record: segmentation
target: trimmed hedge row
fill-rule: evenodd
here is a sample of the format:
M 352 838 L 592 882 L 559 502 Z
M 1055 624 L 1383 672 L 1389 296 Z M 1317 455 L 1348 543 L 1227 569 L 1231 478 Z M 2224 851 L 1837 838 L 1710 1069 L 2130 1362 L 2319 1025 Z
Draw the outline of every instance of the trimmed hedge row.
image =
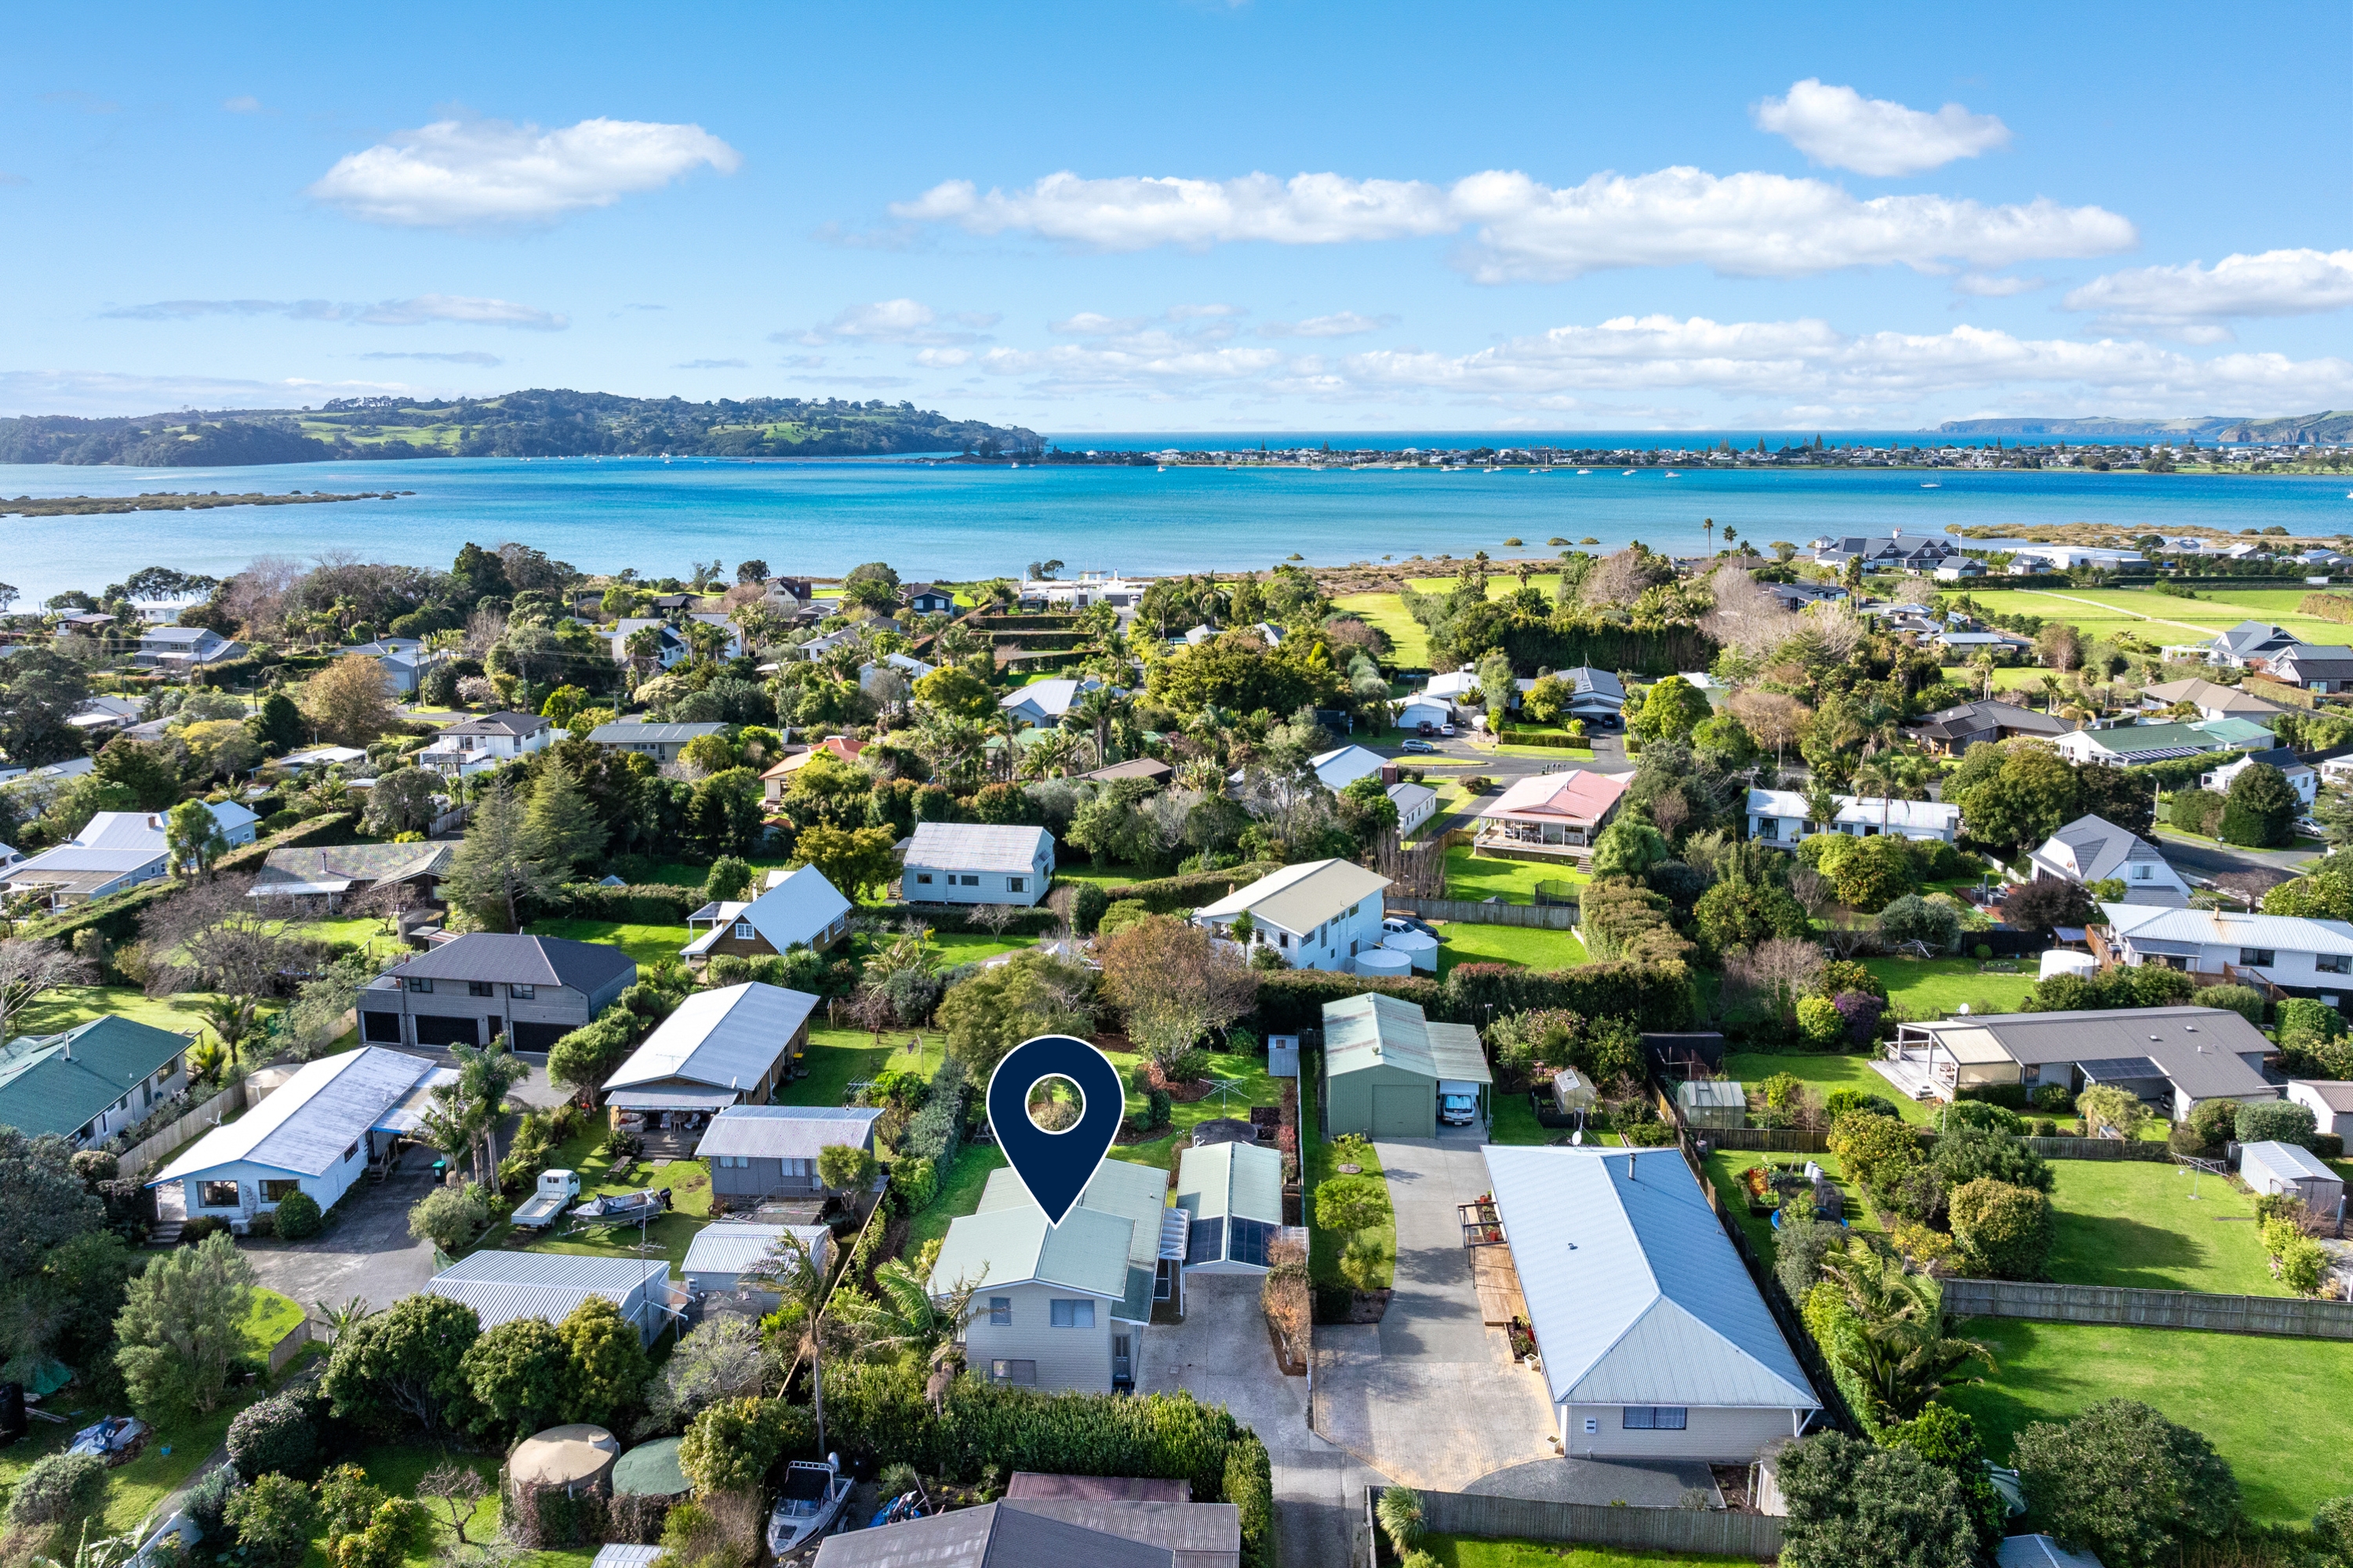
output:
M 1280 862 L 1258 862 L 1229 868 L 1129 884 L 1106 890 L 1113 902 L 1142 902 L 1152 914 L 1169 914 L 1194 909 L 1214 902 L 1282 868 Z
M 979 906 L 917 904 L 903 905 L 905 911 L 920 917 L 936 932 L 992 935 L 991 929 L 974 919 L 973 910 Z M 1060 915 L 1042 905 L 1018 909 L 1004 929 L 1007 936 L 1040 936 L 1060 929 Z
M 628 924 L 679 925 L 707 902 L 702 889 L 664 884 L 641 884 L 613 887 L 591 883 L 566 883 L 535 902 L 542 917 L 573 917 Z
M 1458 964 L 1442 981 L 1419 977 L 1366 977 L 1316 970 L 1275 971 L 1261 977 L 1258 1015 L 1261 1033 L 1294 1033 L 1320 1027 L 1324 1004 L 1371 991 L 1395 996 L 1421 1006 L 1432 1020 L 1482 1025 L 1493 1015 L 1549 1009 L 1570 1011 L 1588 1018 L 1630 1016 L 1642 1030 L 1670 1032 L 1690 1028 L 1695 1009 L 1687 971 L 1659 969 L 1629 962 L 1604 961 L 1553 971 L 1538 971 L 1504 964 Z

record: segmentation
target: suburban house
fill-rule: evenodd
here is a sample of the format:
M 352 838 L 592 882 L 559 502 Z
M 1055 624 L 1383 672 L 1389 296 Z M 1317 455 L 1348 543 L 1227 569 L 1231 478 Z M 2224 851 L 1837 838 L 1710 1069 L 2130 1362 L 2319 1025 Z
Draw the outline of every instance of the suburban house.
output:
M 627 720 L 595 726 L 588 737 L 591 742 L 608 749 L 649 756 L 659 765 L 673 765 L 689 744 L 705 735 L 723 735 L 728 726 L 717 722 L 666 724 Z
M 1589 768 L 1571 768 L 1559 772 L 1521 778 L 1481 810 L 1473 846 L 1492 853 L 1531 854 L 1577 860 L 1586 859 L 1598 834 L 1606 827 L 1632 780 L 1631 776 L 1607 774 Z
M 1235 1504 L 1133 1498 L 1103 1492 L 1103 1488 L 1138 1485 L 1124 1478 L 1071 1478 L 1088 1489 L 1067 1496 L 1026 1497 L 1010 1489 L 1001 1500 L 934 1516 L 827 1536 L 817 1553 L 816 1568 L 1238 1568 L 1241 1559 L 1239 1510 Z
M 1831 584 L 1801 582 L 1798 583 L 1764 583 L 1757 585 L 1766 589 L 1784 609 L 1791 613 L 1799 613 L 1813 604 L 1844 599 L 1848 595 L 1842 587 Z
M 51 1134 L 66 1137 L 79 1149 L 100 1145 L 144 1118 L 152 1109 L 188 1087 L 185 1054 L 195 1038 L 110 1014 L 50 1035 L 19 1037 L 0 1046 L 0 1126 L 13 1127 L 30 1138 Z
M 1936 580 L 1948 582 L 1968 580 L 1986 577 L 1988 569 L 1984 562 L 1974 557 L 1959 556 L 1941 562 L 1933 570 Z
M 348 901 L 381 895 L 383 903 L 406 901 L 399 912 L 402 932 L 438 921 L 445 912 L 438 891 L 459 845 L 451 841 L 280 849 L 269 852 L 249 892 L 250 897 L 296 899 L 298 907 L 322 914 L 334 914 Z
M 516 1319 L 537 1318 L 557 1324 L 586 1301 L 600 1296 L 615 1303 L 623 1319 L 634 1325 L 648 1347 L 659 1337 L 672 1313 L 667 1265 L 664 1261 L 489 1249 L 476 1252 L 443 1269 L 426 1285 L 425 1291 L 472 1307 L 484 1331 Z
M 1346 860 L 1328 859 L 1283 867 L 1194 912 L 1193 923 L 1230 938 L 1235 918 L 1247 912 L 1252 920 L 1247 946 L 1271 946 L 1291 968 L 1345 971 L 1358 952 L 1381 946 L 1387 878 Z
M 2227 1009 L 2180 1007 L 1957 1017 L 1936 1022 L 1903 1022 L 1878 1069 L 1915 1098 L 1953 1099 L 1958 1090 L 1991 1085 L 2021 1085 L 2030 1095 L 2041 1086 L 2057 1084 L 2072 1093 L 2096 1083 L 2126 1088 L 2173 1120 L 2186 1119 L 2198 1105 L 2216 1098 L 2253 1104 L 2280 1097 L 2260 1068 L 2272 1044 L 2240 1014 Z M 2188 912 L 2145 908 L 2141 913 L 2161 916 Z
M 2281 771 L 2301 803 L 2307 808 L 2315 802 L 2319 778 L 2313 768 L 2300 759 L 2292 748 L 2279 747 L 2266 751 L 2250 752 L 2200 776 L 2200 788 L 2217 792 L 2227 792 L 2232 780 L 2248 767 L 2260 762 Z
M 902 897 L 909 903 L 987 904 L 1033 906 L 1042 897 L 1051 879 L 1055 863 L 1052 836 L 1044 827 L 927 822 L 918 822 L 903 856 Z
M 556 731 L 552 720 L 541 715 L 504 711 L 459 721 L 448 726 L 416 755 L 419 765 L 441 773 L 459 777 L 473 774 L 504 762 L 543 750 L 555 739 Z
M 2017 705 L 1996 701 L 1980 701 L 1963 704 L 1932 713 L 1917 722 L 1904 726 L 1905 735 L 1936 755 L 1958 756 L 1973 744 L 2006 740 L 2021 736 L 2047 738 L 2071 732 L 2074 726 L 2053 715 L 2035 713 Z
M 2031 641 L 2014 634 L 1989 630 L 1948 630 L 1936 633 L 1930 640 L 1933 645 L 1957 659 L 1970 657 L 1983 652 L 2005 662 L 2021 656 L 2032 649 Z
M 822 950 L 846 935 L 852 906 L 814 865 L 804 865 L 786 875 L 752 900 L 708 902 L 686 918 L 688 928 L 700 931 L 680 951 L 691 963 L 700 963 L 720 954 L 751 958 L 782 954 L 797 946 Z
M 367 754 L 364 748 L 322 745 L 289 753 L 275 759 L 275 765 L 283 771 L 298 773 L 313 768 L 327 768 L 348 766 L 365 759 Z
M 1039 578 L 1026 579 L 1018 585 L 1018 600 L 1025 605 L 1058 605 L 1071 610 L 1083 609 L 1098 602 L 1124 609 L 1131 609 L 1149 588 L 1153 578 L 1129 579 L 1113 572 L 1082 571 L 1077 579 Z
M 1588 667 L 1574 667 L 1548 673 L 1570 690 L 1560 716 L 1581 718 L 1589 723 L 1606 723 L 1620 716 L 1628 698 L 1622 683 L 1614 673 Z M 1480 687 L 1475 665 L 1465 664 L 1456 671 L 1434 675 L 1418 695 L 1446 703 L 1451 712 L 1463 713 L 1474 706 L 1466 699 Z M 1526 693 L 1535 686 L 1538 678 L 1515 678 L 1507 706 L 1519 708 Z
M 2243 621 L 2215 637 L 2207 646 L 2210 662 L 2231 668 L 2244 668 L 2256 660 L 2263 660 L 2296 645 L 2300 640 L 2280 626 L 2252 620 Z
M 1166 1206 L 1166 1174 L 1157 1168 L 1106 1158 L 1059 1225 L 1051 1225 L 1009 1167 L 991 1172 L 976 1213 L 953 1220 L 929 1279 L 935 1298 L 963 1285 L 976 1285 L 976 1315 L 964 1332 L 967 1365 L 992 1383 L 1041 1389 L 1106 1393 L 1133 1388 L 1136 1350 L 1157 1298 L 1175 1298 L 1186 1244 L 1181 1214 Z
M 937 672 L 938 667 L 903 652 L 893 652 L 860 666 L 858 676 L 861 689 L 871 694 L 884 673 L 894 673 L 910 685 Z
M 415 694 L 427 660 L 423 642 L 415 639 L 389 637 L 336 651 L 339 657 L 360 657 L 373 659 L 381 668 L 393 691 L 405 696 Z
M 139 666 L 180 672 L 239 658 L 247 652 L 245 644 L 227 639 L 208 628 L 171 625 L 144 628 L 133 662 Z
M 1150 757 L 1140 757 L 1111 764 L 1078 776 L 1082 779 L 1099 783 L 1110 783 L 1128 779 L 1139 779 L 1154 785 L 1165 785 L 1173 776 L 1175 770 L 1170 764 Z
M 2317 646 L 2299 643 L 2262 659 L 2258 664 L 2273 680 L 2318 694 L 2353 691 L 2353 648 L 2340 645 Z
M 561 1036 L 596 1019 L 637 979 L 637 963 L 619 947 L 546 937 L 480 932 L 461 934 L 386 971 L 364 991 L 358 1004 L 362 1040 L 373 1044 L 482 1045 L 501 1035 L 516 1052 L 547 1052 Z
M 760 775 L 765 800 L 772 805 L 780 801 L 796 774 L 822 756 L 847 764 L 854 764 L 866 744 L 846 736 L 832 736 L 818 740 L 805 747 L 797 748 L 767 768 Z
M 1818 564 L 1842 568 L 1850 559 L 1861 559 L 1866 571 L 1927 572 L 1958 554 L 1958 547 L 1944 538 L 1927 535 L 1907 537 L 1897 528 L 1885 536 L 1846 536 L 1820 538 L 1812 542 L 1812 559 Z
M 2315 1111 L 2317 1131 L 2353 1139 L 2353 1082 L 2324 1080 L 2291 1080 L 2286 1086 L 2284 1097 Z
M 953 612 L 955 601 L 953 591 L 929 583 L 902 583 L 900 588 L 901 600 L 910 611 L 919 614 L 945 614 Z
M 1746 804 L 1752 841 L 1792 848 L 1803 839 L 1825 832 L 1864 837 L 1883 833 L 1923 841 L 1956 842 L 1961 813 L 1957 804 L 1835 794 L 1836 817 L 1827 823 L 1812 819 L 1806 796 L 1794 791 L 1750 789 Z
M 1368 777 L 1380 778 L 1385 768 L 1393 769 L 1395 763 L 1361 746 L 1349 745 L 1310 758 L 1308 765 L 1324 786 L 1335 794 L 1356 779 Z
M 2032 880 L 2065 881 L 2083 885 L 2114 878 L 2126 884 L 2123 904 L 2185 907 L 2192 889 L 2153 844 L 2096 815 L 2086 815 L 2060 828 L 2028 857 Z
M 2353 990 L 2353 924 L 2342 921 L 2216 910 L 2154 908 L 2127 903 L 2102 906 L 2109 933 L 2102 938 L 2113 961 L 2132 965 L 2154 963 L 2188 971 L 2202 984 L 2245 983 L 2246 975 L 2298 995 L 2316 996 L 2332 1007 Z
M 1000 710 L 1029 726 L 1055 726 L 1086 693 L 1102 688 L 1103 682 L 1092 677 L 1083 679 L 1057 677 L 1036 681 L 1006 694 L 998 702 Z
M 1407 698 L 1397 708 L 1397 723 L 1401 729 L 1424 733 L 1450 732 L 1454 720 L 1454 712 L 1451 703 L 1442 698 L 1419 693 Z
M 685 1287 L 695 1296 L 733 1295 L 741 1290 L 769 1298 L 763 1305 L 770 1311 L 780 1298 L 760 1274 L 761 1266 L 787 1236 L 797 1239 L 820 1270 L 828 1269 L 833 1247 L 829 1225 L 791 1225 L 721 1220 L 704 1226 L 695 1234 L 680 1270 Z
M 598 630 L 597 635 L 607 642 L 614 662 L 627 665 L 638 656 L 630 652 L 629 643 L 638 632 L 651 630 L 656 647 L 652 658 L 659 669 L 667 670 L 690 655 L 691 650 L 685 639 L 668 621 L 654 618 L 624 618 Z
M 607 1105 L 614 1111 L 714 1111 L 736 1104 L 765 1106 L 777 1087 L 791 1081 L 795 1064 L 806 1047 L 809 1017 L 818 1000 L 808 993 L 748 981 L 691 993 L 641 1043 L 601 1086 Z
M 729 613 L 719 611 L 692 611 L 687 616 L 690 622 L 712 628 L 725 638 L 717 650 L 717 657 L 723 661 L 742 657 L 745 652 L 741 627 L 734 621 Z
M 696 1158 L 710 1161 L 714 1199 L 746 1206 L 773 1198 L 807 1198 L 825 1192 L 816 1163 L 822 1148 L 839 1145 L 873 1150 L 874 1123 L 881 1114 L 880 1108 L 735 1104 L 718 1110 L 695 1148 Z
M 1468 1097 L 1473 1101 L 1478 1128 L 1489 1124 L 1492 1078 L 1477 1030 L 1471 1025 L 1428 1022 L 1420 1006 L 1382 993 L 1369 992 L 1324 1004 L 1325 1090 L 1331 1136 L 1356 1134 L 1369 1138 L 1436 1137 L 1440 1097 Z
M 109 734 L 127 727 L 138 722 L 142 705 L 137 700 L 101 694 L 86 699 L 67 721 L 68 725 L 88 736 Z
M 2193 707 L 2203 719 L 2235 717 L 2265 724 L 2285 711 L 2283 707 L 2232 687 L 2196 677 L 2150 685 L 2141 691 L 2143 708 L 2168 709 L 2184 705 Z
M 171 868 L 164 812 L 100 811 L 67 843 L 24 859 L 6 869 L 5 875 L 9 892 L 45 892 L 52 910 L 87 902 L 166 875 Z M 228 800 L 206 806 L 231 847 L 252 844 L 259 818 L 245 806 Z
M 1409 838 L 1434 815 L 1438 797 L 1437 790 L 1421 784 L 1400 781 L 1387 786 L 1385 792 L 1397 808 L 1398 815 L 1398 832 L 1400 839 Z
M 242 1234 L 257 1213 L 270 1212 L 290 1193 L 302 1190 L 325 1212 L 371 1167 L 381 1161 L 399 1138 L 416 1129 L 411 1099 L 439 1082 L 455 1082 L 456 1072 L 423 1057 L 366 1045 L 305 1064 L 240 1118 L 216 1126 L 145 1183 L 152 1188 L 175 1182 L 185 1186 L 186 1217 L 218 1216 Z
M 1502 1241 L 1511 1258 L 1565 1451 L 1571 1458 L 1747 1463 L 1772 1445 L 1799 1436 L 1822 1406 L 1684 1160 L 1669 1150 L 1496 1146 L 1483 1149 Z
M 2277 745 L 2269 729 L 2242 718 L 2185 723 L 2136 724 L 2070 731 L 2052 741 L 2057 751 L 2075 763 L 2100 762 L 2115 766 L 2127 766 L 2252 748 L 2269 749 Z
M 1187 1272 L 1263 1274 L 1268 1266 L 1268 1247 L 1283 1231 L 1282 1157 L 1275 1148 L 1251 1143 L 1229 1141 L 1183 1150 L 1179 1164 L 1174 1206 L 1187 1216 L 1187 1234 L 1184 1263 Z

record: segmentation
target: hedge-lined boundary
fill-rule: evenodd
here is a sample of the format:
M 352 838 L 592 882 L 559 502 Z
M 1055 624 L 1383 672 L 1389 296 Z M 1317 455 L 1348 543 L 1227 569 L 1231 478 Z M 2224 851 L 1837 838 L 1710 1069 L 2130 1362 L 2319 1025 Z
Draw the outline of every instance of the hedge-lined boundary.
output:
M 1321 1028 L 1324 1004 L 1373 991 L 1420 1005 L 1431 1020 L 1484 1026 L 1493 1016 L 1544 1009 L 1567 1010 L 1587 1018 L 1631 1017 L 1646 1031 L 1671 1032 L 1690 1028 L 1694 1010 L 1689 975 L 1679 967 L 1659 969 L 1628 962 L 1602 961 L 1550 972 L 1503 964 L 1456 965 L 1442 981 L 1419 977 L 1365 977 L 1317 970 L 1277 971 L 1261 976 L 1257 1012 L 1262 1033 L 1294 1033 Z
M 1279 862 L 1257 862 L 1225 869 L 1134 883 L 1105 890 L 1113 902 L 1139 902 L 1152 914 L 1169 914 L 1198 908 L 1216 901 L 1282 868 Z
M 625 924 L 679 925 L 708 901 L 701 888 L 662 884 L 638 884 L 615 887 L 591 883 L 569 883 L 534 901 L 540 916 L 590 919 Z
M 81 929 L 96 929 L 111 942 L 128 941 L 136 936 L 139 914 L 182 887 L 180 880 L 168 875 L 78 907 L 46 923 L 28 923 L 21 934 L 30 939 L 70 938 Z M 258 869 L 270 851 L 284 848 L 327 846 L 359 842 L 358 812 L 344 811 L 311 818 L 223 855 L 214 865 L 216 872 L 235 873 Z

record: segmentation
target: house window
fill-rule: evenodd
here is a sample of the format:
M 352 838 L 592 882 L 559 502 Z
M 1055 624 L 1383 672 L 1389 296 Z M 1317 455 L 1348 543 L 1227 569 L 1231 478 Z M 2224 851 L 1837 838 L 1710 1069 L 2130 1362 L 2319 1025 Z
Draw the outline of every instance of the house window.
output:
M 355 1140 L 346 1150 L 343 1158 L 347 1162 L 355 1158 L 359 1151 L 360 1144 Z
M 260 1184 L 262 1202 L 269 1203 L 280 1202 L 295 1192 L 300 1190 L 300 1181 L 289 1180 L 265 1180 Z
M 238 1206 L 240 1200 L 239 1184 L 234 1181 L 201 1182 L 199 1188 L 199 1206 L 205 1208 L 233 1208 Z
M 2274 950 L 2269 949 L 2242 948 L 2240 951 L 2239 963 L 2244 966 L 2267 968 L 2274 965 L 2276 961 Z
M 964 874 L 959 879 L 961 885 L 977 888 L 980 885 L 980 877 L 976 874 Z
M 495 987 L 491 982 L 477 981 L 468 981 L 468 994 L 472 997 L 488 998 L 495 996 Z
M 734 937 L 739 939 L 750 939 L 754 934 L 754 928 L 752 923 L 746 920 L 740 920 L 734 923 Z
M 1007 881 L 1008 891 L 1015 893 L 1026 892 L 1026 879 L 1021 877 L 1008 877 Z
M 934 878 L 931 873 L 919 873 L 914 879 L 919 885 L 929 885 L 933 884 Z
M 1641 1407 L 1629 1406 L 1622 1409 L 1622 1427 L 1626 1430 L 1685 1430 L 1687 1425 L 1687 1409 L 1683 1407 Z
M 1767 817 L 1759 819 L 1758 838 L 1763 841 L 1773 842 L 1778 840 L 1779 819 Z
M 419 977 L 408 977 L 406 982 L 407 990 L 414 993 L 432 993 L 434 987 L 431 978 Z
M 2147 881 L 2151 879 L 2153 867 L 2145 863 L 2137 863 L 2133 867 L 2133 880 Z
M 1091 1299 L 1058 1299 L 1050 1302 L 1050 1327 L 1060 1329 L 1092 1329 L 1095 1324 L 1095 1302 Z
M 2316 971 L 2343 975 L 2353 974 L 2353 956 L 2342 955 L 2316 955 L 2314 961 Z
M 1001 1385 L 1036 1386 L 1036 1361 L 997 1359 L 991 1362 L 991 1382 Z
M 535 985 L 528 984 L 516 984 L 509 986 L 509 993 L 512 998 L 519 1000 L 532 1000 L 535 998 Z
M 990 1297 L 988 1303 L 988 1322 L 993 1326 L 1009 1326 L 1012 1322 L 1012 1298 L 1006 1297 Z

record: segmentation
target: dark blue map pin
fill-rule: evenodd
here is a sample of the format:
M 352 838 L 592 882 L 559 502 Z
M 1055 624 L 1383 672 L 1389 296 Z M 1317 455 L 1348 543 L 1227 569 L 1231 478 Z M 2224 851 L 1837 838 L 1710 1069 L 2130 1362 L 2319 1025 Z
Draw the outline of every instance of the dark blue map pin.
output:
M 1002 1058 L 991 1075 L 986 1103 L 995 1136 L 1013 1170 L 1051 1225 L 1058 1226 L 1079 1198 L 1113 1144 L 1124 1114 L 1124 1089 L 1115 1068 L 1101 1052 L 1087 1042 L 1068 1035 L 1044 1035 L 1028 1040 Z M 1029 1101 L 1031 1090 L 1041 1079 L 1058 1075 L 1071 1079 L 1082 1094 L 1082 1112 L 1076 1124 L 1057 1133 L 1041 1129 L 1029 1118 Z

